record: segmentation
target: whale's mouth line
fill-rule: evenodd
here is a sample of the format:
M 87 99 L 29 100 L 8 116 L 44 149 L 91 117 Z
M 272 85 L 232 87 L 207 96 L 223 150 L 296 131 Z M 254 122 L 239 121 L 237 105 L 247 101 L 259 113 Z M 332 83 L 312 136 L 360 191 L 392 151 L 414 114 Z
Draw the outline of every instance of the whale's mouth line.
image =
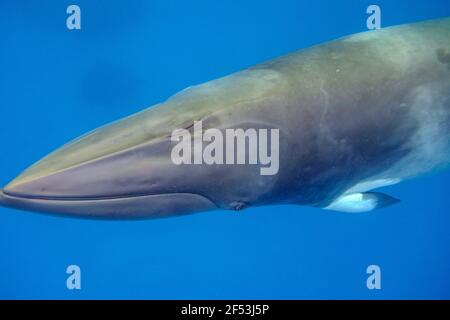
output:
M 8 197 L 17 199 L 28 200 L 52 201 L 71 202 L 100 201 L 117 200 L 121 200 L 139 198 L 152 196 L 183 195 L 191 195 L 200 197 L 204 198 L 214 204 L 215 204 L 212 200 L 204 196 L 199 194 L 186 192 L 166 193 L 147 193 L 135 194 L 112 196 L 94 196 L 90 197 L 86 196 L 79 197 L 81 196 L 66 197 L 50 196 L 26 195 L 22 195 L 9 192 L 5 190 L 0 189 L 0 199 L 2 195 Z

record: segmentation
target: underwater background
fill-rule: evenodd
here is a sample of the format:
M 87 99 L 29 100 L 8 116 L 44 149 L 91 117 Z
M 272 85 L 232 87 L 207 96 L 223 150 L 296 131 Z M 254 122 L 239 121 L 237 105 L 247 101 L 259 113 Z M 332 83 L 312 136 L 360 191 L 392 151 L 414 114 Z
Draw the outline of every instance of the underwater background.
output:
M 339 213 L 299 206 L 274 206 L 248 209 L 240 212 L 216 211 L 159 220 L 129 221 L 100 221 L 55 217 L 0 207 L 0 299 L 303 299 L 450 299 L 450 169 L 438 174 L 384 188 L 385 192 L 403 201 L 394 206 L 373 212 L 358 214 Z M 217 78 L 281 55 L 350 34 L 366 30 L 366 8 L 373 3 L 381 7 L 381 27 L 450 16 L 450 0 L 344 1 L 257 0 L 229 1 L 193 0 L 130 0 L 14 1 L 0 0 L 0 186 L 4 186 L 24 169 L 63 144 L 99 126 L 118 119 L 162 101 L 183 88 Z M 71 3 L 81 7 L 81 30 L 68 30 L 66 9 Z M 81 290 L 68 290 L 66 268 L 73 264 L 81 267 Z M 366 268 L 373 264 L 381 267 L 381 290 L 368 290 Z

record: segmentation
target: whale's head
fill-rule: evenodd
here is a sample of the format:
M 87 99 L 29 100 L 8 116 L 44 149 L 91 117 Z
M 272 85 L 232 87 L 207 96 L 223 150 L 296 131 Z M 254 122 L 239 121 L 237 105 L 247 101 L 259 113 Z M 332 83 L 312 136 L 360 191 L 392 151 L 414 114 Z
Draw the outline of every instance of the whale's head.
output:
M 227 107 L 235 105 L 234 101 L 250 91 L 244 86 L 250 79 L 239 77 L 232 82 L 226 78 L 182 91 L 164 103 L 150 108 L 124 119 L 100 128 L 69 143 L 32 166 L 11 182 L 0 193 L 0 203 L 7 206 L 28 210 L 88 217 L 122 218 L 161 217 L 215 209 L 219 207 L 237 209 L 247 205 L 272 184 L 273 178 L 267 178 L 265 183 L 255 184 L 255 177 L 259 177 L 258 168 L 241 165 L 236 166 L 197 164 L 181 164 L 174 161 L 172 153 L 177 142 L 173 138 L 173 131 L 180 130 L 193 133 L 194 122 L 202 120 L 205 126 L 225 128 L 236 126 L 236 119 L 245 121 L 247 116 L 237 112 L 227 112 Z
M 123 218 L 160 217 L 213 209 L 217 206 L 202 194 L 195 193 L 195 176 L 188 170 L 183 170 L 172 162 L 170 157 L 173 144 L 169 129 L 192 122 L 196 117 L 186 118 L 181 122 L 176 113 L 171 116 L 171 109 L 157 106 L 125 119 L 98 129 L 60 148 L 32 166 L 7 185 L 0 193 L 0 203 L 7 206 L 28 210 L 87 217 Z

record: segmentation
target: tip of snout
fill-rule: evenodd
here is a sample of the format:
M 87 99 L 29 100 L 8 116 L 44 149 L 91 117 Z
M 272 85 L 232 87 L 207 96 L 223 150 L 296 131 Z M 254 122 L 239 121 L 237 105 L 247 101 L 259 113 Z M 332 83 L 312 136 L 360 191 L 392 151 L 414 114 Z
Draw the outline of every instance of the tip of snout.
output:
M 21 206 L 16 205 L 10 196 L 9 197 L 7 193 L 5 190 L 6 187 L 2 189 L 0 189 L 0 206 L 4 207 L 13 208 L 18 208 Z
M 14 207 L 16 206 L 12 203 L 11 202 L 11 198 L 8 194 L 8 186 L 10 185 L 8 185 L 1 189 L 0 190 L 0 206 L 7 207 Z
M 18 176 L 6 185 L 1 189 L 0 200 L 0 204 L 3 204 L 7 202 L 9 197 L 12 196 L 39 197 L 39 188 L 29 184 L 29 183 L 26 179 L 27 175 L 23 173 Z
M 0 191 L 0 205 L 5 206 L 11 206 L 11 197 L 31 197 L 29 198 L 40 197 L 39 188 L 33 187 L 33 185 L 29 186 L 29 184 L 26 179 L 28 175 L 22 173 L 3 187 Z
M 1 206 L 5 206 L 6 205 L 6 201 L 4 196 L 3 189 L 0 189 L 0 204 Z

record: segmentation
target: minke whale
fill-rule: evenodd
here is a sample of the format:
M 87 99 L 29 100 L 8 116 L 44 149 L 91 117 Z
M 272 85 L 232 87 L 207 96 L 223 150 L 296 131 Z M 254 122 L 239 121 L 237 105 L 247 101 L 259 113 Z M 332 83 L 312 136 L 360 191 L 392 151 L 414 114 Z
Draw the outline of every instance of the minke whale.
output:
M 2 205 L 26 210 L 82 217 L 107 218 L 156 218 L 219 209 L 241 210 L 248 207 L 283 204 L 294 204 L 344 212 L 364 212 L 392 205 L 399 200 L 375 190 L 445 168 L 450 161 L 450 17 L 360 33 L 286 55 L 219 79 L 185 89 L 159 104 L 124 119 L 102 127 L 69 143 L 32 166 L 2 189 L 0 199 Z M 279 129 L 279 169 L 276 174 L 260 175 L 260 167 L 250 164 L 207 164 L 177 165 L 170 160 L 174 144 L 170 134 L 176 129 L 191 131 L 195 121 L 202 121 L 203 128 Z

